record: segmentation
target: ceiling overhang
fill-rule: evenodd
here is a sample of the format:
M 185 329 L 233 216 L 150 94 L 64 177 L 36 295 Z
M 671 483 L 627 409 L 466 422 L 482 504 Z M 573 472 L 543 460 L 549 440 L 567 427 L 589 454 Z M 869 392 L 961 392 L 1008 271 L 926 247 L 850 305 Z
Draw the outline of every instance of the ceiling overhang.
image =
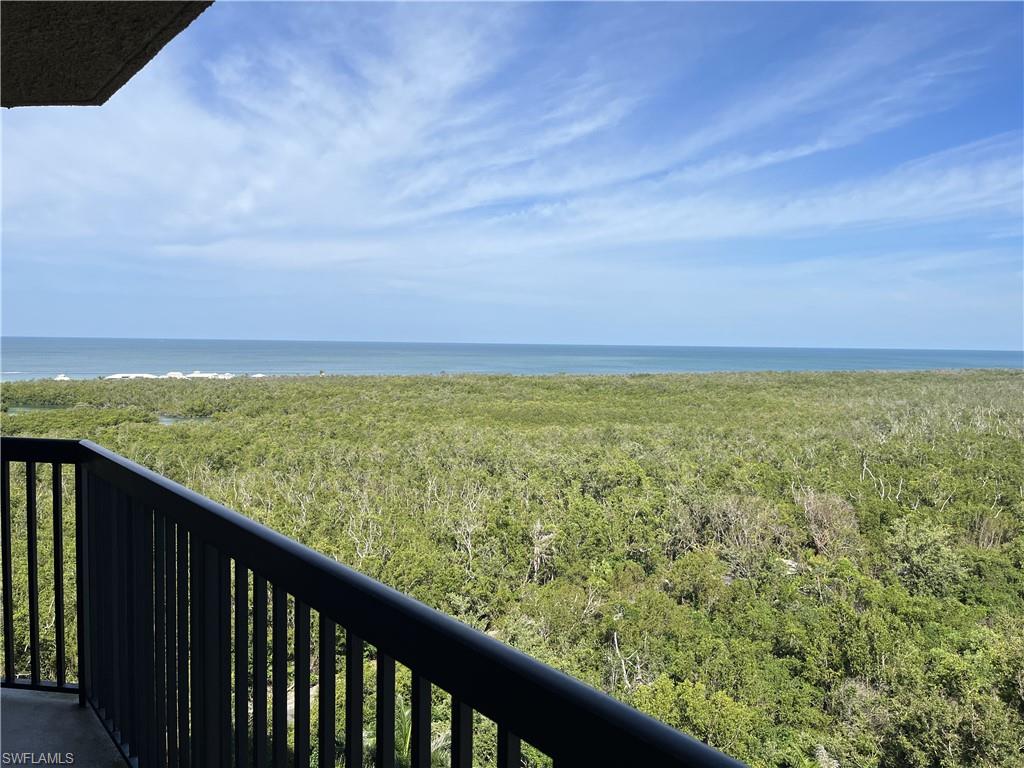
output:
M 0 105 L 7 107 L 59 105 L 102 105 L 170 41 L 212 4 L 212 0 L 197 2 L 146 1 L 142 2 L 96 2 L 85 0 L 70 2 L 3 0 L 0 4 Z

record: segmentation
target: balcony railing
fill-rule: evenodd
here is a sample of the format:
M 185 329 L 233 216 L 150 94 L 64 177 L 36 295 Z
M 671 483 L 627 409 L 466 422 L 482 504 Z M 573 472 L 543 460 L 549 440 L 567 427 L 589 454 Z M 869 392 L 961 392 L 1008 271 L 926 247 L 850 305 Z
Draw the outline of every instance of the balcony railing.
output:
M 525 757 L 543 753 L 557 766 L 740 766 L 739 762 L 465 625 L 89 441 L 2 438 L 3 686 L 72 693 L 93 709 L 130 765 L 148 766 L 336 766 L 396 766 L 396 761 L 418 768 L 432 766 L 432 704 L 450 702 L 450 735 L 445 752 L 453 768 L 474 766 L 474 738 L 497 739 L 485 751 L 502 768 L 520 766 Z M 40 604 L 39 486 L 52 513 L 52 535 L 43 530 L 52 559 L 52 630 Z M 18 582 L 19 610 L 15 613 L 12 553 L 12 462 L 18 474 L 18 515 L 25 515 L 23 558 L 16 572 L 27 568 L 27 590 Z M 396 662 L 409 670 L 407 741 L 396 750 Z M 40 620 L 54 642 L 46 647 L 46 671 L 53 670 L 55 681 L 43 680 Z M 65 561 L 74 563 L 74 589 L 66 589 Z M 51 464 L 49 490 L 37 471 L 40 464 Z M 65 541 L 65 520 L 74 522 L 74 542 Z M 343 697 L 336 697 L 339 666 L 343 667 Z M 336 728 L 338 699 L 344 708 L 343 728 Z M 62 491 L 71 475 L 73 466 L 73 500 Z M 316 689 L 311 687 L 311 652 L 316 661 Z M 371 689 L 375 708 L 364 708 L 366 689 Z M 311 726 L 311 699 L 316 703 L 315 734 Z

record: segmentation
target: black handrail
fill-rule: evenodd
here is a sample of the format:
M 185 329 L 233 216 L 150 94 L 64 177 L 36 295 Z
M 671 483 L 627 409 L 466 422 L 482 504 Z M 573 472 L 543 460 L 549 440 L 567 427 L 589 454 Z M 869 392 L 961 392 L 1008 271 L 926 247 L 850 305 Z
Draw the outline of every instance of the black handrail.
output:
M 43 686 L 39 679 L 21 680 L 12 675 L 10 612 L 10 509 L 9 462 L 71 464 L 76 467 L 75 503 L 79 684 L 53 684 L 91 703 L 126 756 L 137 757 L 139 766 L 160 765 L 266 765 L 309 765 L 309 696 L 295 696 L 293 747 L 287 743 L 288 615 L 294 614 L 294 689 L 309 691 L 310 647 L 319 648 L 319 695 L 318 754 L 323 764 L 335 754 L 334 686 L 339 628 L 346 658 L 345 764 L 362 766 L 363 643 L 376 648 L 376 765 L 393 767 L 395 661 L 412 670 L 412 766 L 429 766 L 431 684 L 451 694 L 451 765 L 472 766 L 473 711 L 498 725 L 498 765 L 519 766 L 522 739 L 553 759 L 556 766 L 737 766 L 741 763 L 486 635 L 90 441 L 2 438 L 5 687 Z M 272 646 L 267 660 L 267 587 L 271 590 Z M 267 718 L 266 662 L 272 671 L 272 713 Z M 319 633 L 310 638 L 310 611 L 319 615 Z M 247 674 L 252 653 L 253 681 Z

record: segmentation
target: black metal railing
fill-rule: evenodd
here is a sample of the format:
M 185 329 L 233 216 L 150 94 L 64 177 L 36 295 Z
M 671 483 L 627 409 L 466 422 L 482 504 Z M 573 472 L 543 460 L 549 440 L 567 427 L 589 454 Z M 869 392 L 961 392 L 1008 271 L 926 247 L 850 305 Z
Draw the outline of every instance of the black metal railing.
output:
M 127 760 L 136 766 L 278 766 L 433 766 L 441 755 L 454 768 L 469 768 L 486 757 L 502 768 L 527 764 L 566 766 L 739 766 L 739 762 L 465 625 L 89 441 L 2 438 L 3 686 L 77 693 L 81 704 L 92 707 Z M 45 603 L 53 599 L 52 660 L 40 638 L 38 465 L 51 464 L 48 506 L 53 522 L 47 543 L 53 578 Z M 432 706 L 451 706 L 443 750 L 432 733 Z M 24 537 L 12 525 L 12 464 L 19 465 L 16 507 L 24 500 Z M 66 605 L 67 562 L 74 557 L 74 605 Z M 74 513 L 69 519 L 64 488 L 71 475 L 73 467 Z M 12 560 L 12 537 L 25 544 L 24 559 Z M 396 710 L 396 687 L 408 693 L 408 708 Z M 396 745 L 396 717 L 408 717 L 401 730 L 405 744 Z M 408 669 L 408 678 L 398 679 L 396 664 Z M 24 585 L 11 578 L 27 569 Z M 56 681 L 43 680 L 44 663 Z

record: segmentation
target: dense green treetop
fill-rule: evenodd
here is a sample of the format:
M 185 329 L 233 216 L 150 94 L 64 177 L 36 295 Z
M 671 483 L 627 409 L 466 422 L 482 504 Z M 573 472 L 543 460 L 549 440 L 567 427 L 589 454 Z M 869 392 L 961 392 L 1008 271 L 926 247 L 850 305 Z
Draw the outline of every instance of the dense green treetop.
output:
M 45 405 L 57 408 L 3 415 L 4 433 L 94 440 L 530 653 L 756 766 L 1021 766 L 1024 747 L 1024 373 L 972 372 L 504 377 L 500 376 L 372 377 L 214 381 L 15 382 L 4 385 L 3 407 Z M 157 415 L 186 418 L 168 427 Z

